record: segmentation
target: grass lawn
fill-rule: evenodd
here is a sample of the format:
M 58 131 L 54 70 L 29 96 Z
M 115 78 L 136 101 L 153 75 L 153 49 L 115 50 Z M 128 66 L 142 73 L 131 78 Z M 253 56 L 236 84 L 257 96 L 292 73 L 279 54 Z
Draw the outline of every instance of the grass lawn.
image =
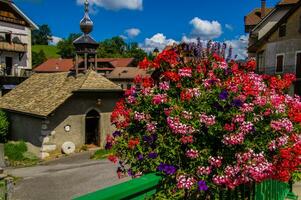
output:
M 9 162 L 9 165 L 13 167 L 25 167 L 34 165 L 38 164 L 40 160 L 36 156 L 31 153 L 26 150 L 28 150 L 26 145 L 25 142 L 21 141 L 19 142 L 9 142 L 5 144 L 4 145 L 4 153 L 7 158 Z
M 52 58 L 58 58 L 61 56 L 57 54 L 58 50 L 56 46 L 46 45 L 33 45 L 32 47 L 32 51 L 37 53 L 41 50 L 43 50 L 45 54 L 47 59 Z
M 106 159 L 108 155 L 109 155 L 113 152 L 110 150 L 101 149 L 96 151 L 95 152 L 91 157 L 91 159 L 96 159 L 94 160 L 101 159 Z

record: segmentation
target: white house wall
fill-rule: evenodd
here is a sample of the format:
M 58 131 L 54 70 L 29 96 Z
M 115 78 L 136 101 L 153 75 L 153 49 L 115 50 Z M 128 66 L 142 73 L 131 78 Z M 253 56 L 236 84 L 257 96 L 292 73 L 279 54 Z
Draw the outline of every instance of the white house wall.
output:
M 5 57 L 8 56 L 13 57 L 13 65 L 17 64 L 20 68 L 32 69 L 32 64 L 31 59 L 32 61 L 32 55 L 31 50 L 32 52 L 31 45 L 31 29 L 27 27 L 14 24 L 10 24 L 5 22 L 0 21 L 0 32 L 10 32 L 12 33 L 14 38 L 14 34 L 17 34 L 22 43 L 27 44 L 27 51 L 24 55 L 20 61 L 19 59 L 19 55 L 18 53 L 8 52 L 3 52 L 0 56 L 0 64 L 6 63 L 5 62 Z

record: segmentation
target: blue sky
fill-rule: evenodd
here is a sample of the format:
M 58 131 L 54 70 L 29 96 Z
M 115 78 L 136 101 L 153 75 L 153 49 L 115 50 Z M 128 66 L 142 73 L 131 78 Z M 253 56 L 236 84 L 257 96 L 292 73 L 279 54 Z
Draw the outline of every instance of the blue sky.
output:
M 142 47 L 149 50 L 156 45 L 160 47 L 168 43 L 175 41 L 190 40 L 199 36 L 204 40 L 213 39 L 219 41 L 223 41 L 234 42 L 246 40 L 244 30 L 243 17 L 255 7 L 260 7 L 262 1 L 258 0 L 188 0 L 90 0 L 91 8 L 91 17 L 95 25 L 92 35 L 98 41 L 115 36 L 122 35 L 129 41 L 134 41 L 139 42 Z M 51 27 L 53 35 L 62 38 L 66 37 L 71 33 L 75 33 L 79 32 L 79 22 L 83 15 L 83 8 L 82 4 L 83 0 L 14 0 L 17 5 L 37 24 L 47 24 Z M 279 0 L 267 0 L 268 6 L 275 5 Z M 244 44 L 235 44 L 239 46 Z

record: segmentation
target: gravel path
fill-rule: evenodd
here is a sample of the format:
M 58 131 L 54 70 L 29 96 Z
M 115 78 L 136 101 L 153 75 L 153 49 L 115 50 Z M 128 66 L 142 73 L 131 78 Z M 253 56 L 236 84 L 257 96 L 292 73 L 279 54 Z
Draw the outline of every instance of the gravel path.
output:
M 13 199 L 18 200 L 69 200 L 74 197 L 98 190 L 102 188 L 128 180 L 126 179 L 119 180 L 116 175 L 116 166 L 106 160 L 95 161 L 89 159 L 89 153 L 84 153 L 60 159 L 55 161 L 49 162 L 44 165 L 26 168 L 14 169 L 10 169 L 6 170 L 6 173 L 18 177 L 23 177 L 17 183 L 14 190 Z

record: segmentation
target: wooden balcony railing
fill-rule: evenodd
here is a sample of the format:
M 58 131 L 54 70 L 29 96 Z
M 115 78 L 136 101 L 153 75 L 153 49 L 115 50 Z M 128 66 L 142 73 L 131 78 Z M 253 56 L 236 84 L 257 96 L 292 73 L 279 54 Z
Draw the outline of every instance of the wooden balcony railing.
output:
M 22 53 L 27 51 L 27 45 L 25 44 L 12 43 L 1 41 L 0 42 L 0 51 L 7 51 L 14 52 L 18 52 Z

